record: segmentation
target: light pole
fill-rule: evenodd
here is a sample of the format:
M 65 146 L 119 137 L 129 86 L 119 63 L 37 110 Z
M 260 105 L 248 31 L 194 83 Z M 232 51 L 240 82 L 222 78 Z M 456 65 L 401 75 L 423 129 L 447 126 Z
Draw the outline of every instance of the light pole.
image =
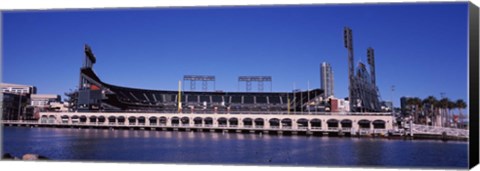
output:
M 394 110 L 393 94 L 393 93 L 395 89 L 395 85 L 392 85 L 391 88 L 391 109 L 393 122 L 394 121 L 396 120 L 396 118 Z M 395 122 L 392 124 L 395 125 L 396 125 L 396 122 Z
M 392 103 L 391 105 L 392 115 L 396 114 L 394 112 L 394 105 L 393 98 L 393 94 L 395 90 L 395 85 L 392 85 L 391 88 L 391 103 Z

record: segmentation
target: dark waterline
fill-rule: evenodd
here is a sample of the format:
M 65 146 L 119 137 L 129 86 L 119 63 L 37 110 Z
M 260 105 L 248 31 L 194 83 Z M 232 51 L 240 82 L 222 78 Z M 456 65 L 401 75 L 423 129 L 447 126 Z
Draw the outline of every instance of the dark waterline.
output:
M 3 152 L 8 152 L 15 156 L 20 156 L 26 153 L 36 153 L 54 160 L 130 162 L 167 163 L 222 164 L 263 165 L 319 166 L 347 166 L 404 167 L 453 168 L 467 168 L 468 147 L 466 142 L 462 142 L 425 140 L 419 141 L 364 138 L 349 138 L 302 136 L 286 136 L 228 133 L 176 132 L 132 130 L 71 129 L 61 128 L 44 128 L 4 127 L 3 138 Z

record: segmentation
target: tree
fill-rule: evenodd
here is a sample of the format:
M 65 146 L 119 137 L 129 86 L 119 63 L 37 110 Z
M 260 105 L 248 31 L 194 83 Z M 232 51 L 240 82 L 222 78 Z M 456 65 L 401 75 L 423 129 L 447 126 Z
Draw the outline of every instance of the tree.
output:
M 440 106 L 442 113 L 441 111 L 441 116 L 442 126 L 446 126 L 446 121 L 448 120 L 447 116 L 448 112 L 449 102 L 450 100 L 447 98 L 442 98 L 439 102 L 439 106 Z
M 456 106 L 459 111 L 459 122 L 461 123 L 463 123 L 459 125 L 461 125 L 464 123 L 462 121 L 463 116 L 462 114 L 462 110 L 466 108 L 467 106 L 465 102 L 461 99 L 458 99 L 456 102 Z
M 419 122 L 419 110 L 421 109 L 422 101 L 420 98 L 416 97 L 412 98 L 407 99 L 407 105 L 409 105 L 411 109 L 411 113 L 413 118 L 414 123 L 418 124 Z
M 428 106 L 427 112 L 427 116 L 430 120 L 432 126 L 436 125 L 435 121 L 436 121 L 437 118 L 436 113 L 436 108 L 438 101 L 434 96 L 429 96 L 423 100 L 423 104 L 427 106 Z
M 448 103 L 447 108 L 448 110 L 447 115 L 448 113 L 448 117 L 447 117 L 449 125 L 448 124 L 449 128 L 452 124 L 451 124 L 453 121 L 453 117 L 454 113 L 453 115 L 454 110 L 451 110 L 456 108 L 456 103 L 452 101 L 449 100 Z

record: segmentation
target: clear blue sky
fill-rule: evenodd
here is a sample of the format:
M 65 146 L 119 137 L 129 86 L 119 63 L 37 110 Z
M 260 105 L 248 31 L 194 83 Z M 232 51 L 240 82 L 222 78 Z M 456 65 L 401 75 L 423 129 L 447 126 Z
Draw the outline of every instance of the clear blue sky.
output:
M 353 29 L 354 39 L 355 62 L 366 61 L 366 49 L 370 46 L 375 49 L 377 82 L 383 101 L 392 99 L 391 84 L 396 87 L 393 93 L 395 105 L 399 107 L 399 97 L 404 96 L 417 96 L 423 98 L 433 95 L 439 98 L 442 91 L 451 99 L 467 99 L 467 8 L 467 3 L 461 3 L 381 5 L 261 6 L 251 7 L 168 8 L 43 11 L 12 11 L 3 13 L 3 82 L 38 86 L 38 93 L 64 94 L 78 85 L 80 68 L 82 64 L 84 43 L 89 43 L 98 59 L 94 69 L 101 79 L 108 83 L 137 88 L 177 90 L 177 81 L 187 74 L 216 75 L 216 89 L 227 91 L 237 91 L 237 77 L 243 75 L 269 75 L 273 77 L 273 91 L 292 91 L 294 82 L 297 88 L 305 90 L 310 80 L 310 88 L 318 88 L 320 84 L 320 63 L 325 61 L 331 64 L 334 72 L 335 95 L 342 98 L 348 96 L 347 63 L 347 53 L 343 43 L 343 27 L 348 26 Z M 202 87 L 198 82 L 197 89 Z

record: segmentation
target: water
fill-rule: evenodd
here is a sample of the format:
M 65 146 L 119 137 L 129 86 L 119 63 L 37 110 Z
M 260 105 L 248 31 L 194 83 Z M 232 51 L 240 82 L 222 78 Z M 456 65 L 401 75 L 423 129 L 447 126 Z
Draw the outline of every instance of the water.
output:
M 179 132 L 130 130 L 71 129 L 65 128 L 42 128 L 4 127 L 3 152 L 8 152 L 15 156 L 20 156 L 26 153 L 34 153 L 42 155 L 54 160 L 94 161 L 129 162 L 168 163 L 219 164 L 312 166 L 347 166 L 404 167 L 453 168 L 467 168 L 468 143 L 464 142 L 421 140 L 416 141 L 363 138 L 354 138 L 290 136 L 227 133 Z

